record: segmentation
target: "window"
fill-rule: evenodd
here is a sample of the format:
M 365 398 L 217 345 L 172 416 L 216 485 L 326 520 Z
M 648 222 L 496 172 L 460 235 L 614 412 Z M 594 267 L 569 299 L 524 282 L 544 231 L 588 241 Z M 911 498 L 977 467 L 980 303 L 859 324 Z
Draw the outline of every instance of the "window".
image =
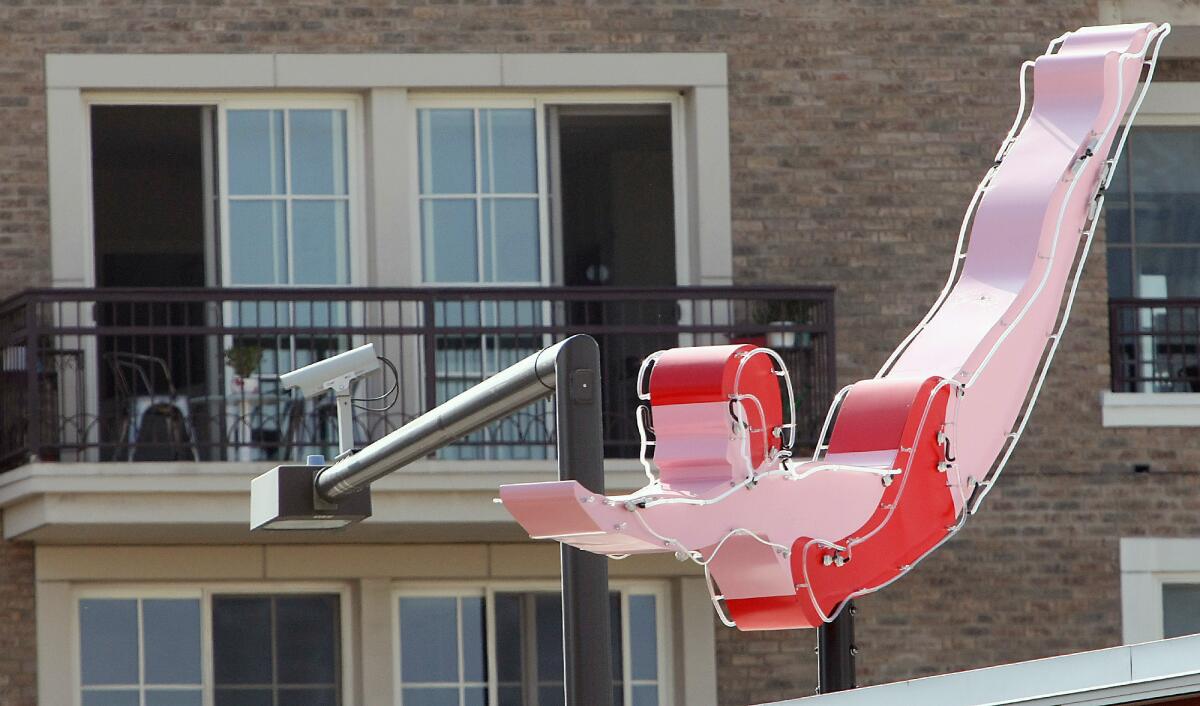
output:
M 227 185 L 225 196 L 228 222 L 227 283 L 233 285 L 333 285 L 350 283 L 349 232 L 350 206 L 346 110 L 288 108 L 284 109 L 229 109 L 225 112 Z
M 1144 128 L 1132 130 L 1124 156 L 1107 195 L 1107 225 L 1109 290 L 1113 303 L 1113 388 L 1115 392 L 1200 392 L 1200 350 L 1195 342 L 1200 334 L 1200 174 L 1192 167 L 1200 155 L 1200 128 Z
M 1123 537 L 1120 541 L 1120 556 L 1123 642 L 1130 644 L 1200 633 L 1200 538 Z
M 1166 583 L 1162 589 L 1163 613 L 1163 638 L 1170 638 L 1200 633 L 1200 583 Z
M 97 599 L 82 599 L 79 604 L 81 706 L 201 706 L 201 637 L 200 602 L 196 599 Z
M 542 191 L 539 185 L 536 115 L 532 107 L 478 108 L 441 107 L 418 109 L 419 211 L 422 248 L 422 279 L 429 284 L 505 284 L 536 285 L 544 282 L 543 252 Z M 540 303 L 529 301 L 477 301 L 439 302 L 435 312 L 439 327 L 508 328 L 507 334 L 445 334 L 436 339 L 437 396 L 439 404 L 548 344 L 541 335 L 523 336 L 512 333 L 515 327 L 541 324 L 546 313 Z M 480 458 L 545 457 L 545 446 L 520 442 L 544 442 L 550 437 L 544 418 L 549 412 L 549 405 L 539 402 L 514 418 L 468 437 L 465 443 L 441 452 L 444 458 Z
M 215 596 L 212 601 L 215 706 L 335 706 L 339 704 L 338 633 L 338 596 L 333 595 L 249 596 Z
M 338 706 L 342 703 L 340 594 L 207 594 L 190 597 L 83 597 L 78 601 L 80 706 Z
M 432 108 L 418 110 L 420 208 L 424 281 L 432 283 L 514 283 L 537 284 L 543 282 L 539 181 L 537 167 L 535 111 L 531 108 Z
M 560 595 L 554 592 L 480 589 L 467 591 L 403 594 L 398 597 L 400 704 L 404 706 L 559 706 L 563 704 L 562 620 Z M 659 593 L 634 589 L 612 592 L 611 605 L 614 703 L 635 706 L 653 706 L 667 703 L 662 648 L 662 605 Z

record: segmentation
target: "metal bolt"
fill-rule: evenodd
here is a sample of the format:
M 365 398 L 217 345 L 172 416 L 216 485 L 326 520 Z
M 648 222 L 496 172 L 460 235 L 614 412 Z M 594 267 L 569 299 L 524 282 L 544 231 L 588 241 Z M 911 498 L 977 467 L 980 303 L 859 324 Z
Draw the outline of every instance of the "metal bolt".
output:
M 852 646 L 849 651 L 852 657 L 853 656 L 857 656 L 859 652 L 858 648 L 856 646 Z

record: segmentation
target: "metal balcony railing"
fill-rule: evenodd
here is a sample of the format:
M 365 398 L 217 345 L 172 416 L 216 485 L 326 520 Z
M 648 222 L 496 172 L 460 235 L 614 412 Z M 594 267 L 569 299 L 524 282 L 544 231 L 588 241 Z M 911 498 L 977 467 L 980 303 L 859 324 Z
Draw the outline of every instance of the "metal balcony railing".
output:
M 1116 392 L 1200 392 L 1200 299 L 1112 299 L 1110 303 L 1110 327 L 1112 390 Z
M 369 341 L 395 366 L 358 383 L 355 443 L 364 446 L 428 409 L 551 342 L 577 332 L 595 336 L 602 348 L 606 453 L 611 457 L 633 457 L 638 449 L 635 378 L 641 359 L 656 350 L 677 346 L 747 342 L 775 347 L 788 363 L 798 395 L 797 421 L 801 439 L 811 444 L 835 388 L 832 288 L 686 287 L 663 289 L 473 287 L 469 288 L 49 289 L 27 291 L 0 304 L 0 469 L 31 461 L 240 461 L 296 459 L 310 453 L 336 452 L 336 415 L 331 397 L 304 400 L 279 385 L 279 374 Z M 445 457 L 459 459 L 540 459 L 554 454 L 552 407 L 540 403 L 442 452 Z

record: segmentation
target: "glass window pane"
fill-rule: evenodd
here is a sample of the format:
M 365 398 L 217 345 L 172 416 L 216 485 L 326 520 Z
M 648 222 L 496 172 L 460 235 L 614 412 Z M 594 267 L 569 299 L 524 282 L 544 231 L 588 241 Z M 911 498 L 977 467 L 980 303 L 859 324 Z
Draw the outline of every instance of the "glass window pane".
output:
M 341 110 L 290 110 L 289 115 L 289 130 L 288 137 L 290 145 L 291 193 L 306 195 L 345 195 L 347 191 L 346 142 L 346 112 Z
M 486 636 L 484 612 L 484 602 L 482 597 L 465 597 L 461 598 L 464 681 L 471 682 L 481 682 L 487 680 L 486 655 Z
M 1157 243 L 1200 243 L 1200 172 L 1193 167 L 1200 154 L 1200 130 L 1157 129 L 1153 130 L 1135 130 L 1130 137 L 1130 158 L 1134 199 L 1134 227 L 1138 244 Z
M 479 280 L 476 232 L 476 216 L 474 200 L 447 199 L 443 200 L 424 200 L 421 204 L 422 230 L 424 261 L 424 279 L 428 282 L 475 282 Z
M 294 201 L 292 206 L 293 224 L 293 283 L 304 285 L 332 285 L 349 283 L 349 249 L 347 205 L 345 201 Z
M 147 690 L 145 696 L 145 706 L 202 706 L 202 691 L 198 690 Z
M 482 191 L 486 193 L 537 193 L 536 153 L 536 131 L 534 111 L 530 109 L 493 109 L 480 111 L 481 170 L 483 183 Z
M 85 690 L 82 694 L 82 706 L 139 706 L 139 695 L 137 691 L 91 691 Z
M 565 702 L 565 693 L 563 685 L 557 684 L 558 685 L 541 686 L 538 690 L 538 699 L 539 706 L 564 706 Z
M 463 194 L 475 192 L 475 160 L 474 111 L 469 109 L 428 109 L 419 111 L 418 118 L 420 153 L 420 188 L 422 194 Z
M 487 693 L 485 688 L 481 687 L 469 687 L 464 690 L 464 706 L 486 706 L 487 702 Z
M 331 688 L 319 689 L 293 689 L 289 688 L 279 690 L 278 706 L 337 706 L 338 701 L 336 690 Z
M 522 599 L 520 594 L 508 593 L 495 593 L 494 603 L 497 670 L 498 678 L 501 683 L 521 681 L 523 669 L 521 640 L 522 628 Z M 518 688 L 517 695 L 519 702 L 520 692 Z M 500 699 L 504 702 L 504 694 Z
M 213 660 L 214 675 L 216 684 L 271 684 L 273 676 L 271 642 L 271 601 L 269 597 L 231 596 L 216 596 L 212 600 Z
M 562 627 L 561 595 L 550 593 L 538 593 L 535 598 L 535 610 L 538 681 L 559 681 L 563 680 Z
M 274 706 L 271 688 L 244 689 L 225 689 L 217 688 L 215 692 L 215 706 Z
M 87 685 L 134 684 L 139 683 L 137 617 L 137 599 L 84 599 L 79 602 L 81 683 Z
M 612 663 L 611 667 L 614 680 L 618 684 L 624 680 L 623 668 L 622 626 L 621 603 L 621 597 L 619 592 L 611 592 L 609 601 L 610 611 L 610 652 Z
M 402 680 L 408 682 L 459 682 L 458 652 L 457 601 L 454 597 L 406 597 L 400 599 L 400 624 Z
M 402 697 L 404 706 L 459 706 L 459 691 L 457 687 L 450 688 L 403 688 Z
M 501 686 L 498 691 L 499 706 L 523 706 L 524 703 L 522 686 Z
M 653 595 L 631 595 L 628 600 L 629 610 L 629 637 L 632 680 L 657 680 L 657 659 L 656 601 Z
M 1131 248 L 1113 246 L 1108 249 L 1107 258 L 1109 289 L 1109 296 L 1115 298 L 1133 297 L 1132 279 Z
M 1164 584 L 1163 592 L 1164 638 L 1170 638 L 1200 633 L 1200 584 Z
M 229 192 L 234 195 L 276 195 L 285 193 L 284 162 L 283 156 L 284 144 L 283 110 L 232 110 L 227 112 L 228 178 Z
M 145 599 L 142 604 L 143 616 L 145 684 L 198 684 L 201 680 L 200 604 L 197 599 Z
M 658 690 L 657 686 L 650 686 L 642 685 L 633 687 L 633 696 L 632 700 L 633 706 L 657 706 L 658 702 Z
M 540 240 L 538 222 L 538 203 L 536 199 L 487 199 L 483 201 L 484 261 L 484 280 L 495 282 L 538 282 L 540 278 Z
M 277 680 L 279 684 L 337 684 L 337 671 L 339 598 L 335 595 L 303 596 L 280 596 L 276 598 L 276 641 L 278 673 Z
M 1137 291 L 1139 297 L 1150 298 L 1187 298 L 1200 296 L 1200 249 L 1182 248 L 1138 247 L 1136 252 L 1137 262 Z
M 271 284 L 282 284 L 288 281 L 285 203 L 281 201 L 230 201 L 229 206 L 230 233 L 229 238 L 231 284 L 238 285 Z

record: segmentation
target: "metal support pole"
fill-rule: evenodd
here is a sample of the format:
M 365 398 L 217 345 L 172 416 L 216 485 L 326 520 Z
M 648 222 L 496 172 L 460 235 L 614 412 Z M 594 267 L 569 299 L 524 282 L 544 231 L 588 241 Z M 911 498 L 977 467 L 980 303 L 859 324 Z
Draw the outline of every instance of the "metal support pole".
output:
M 336 402 L 339 443 L 339 455 L 345 454 L 354 448 L 354 436 L 353 403 L 349 384 L 347 384 L 344 390 L 339 388 L 336 392 Z
M 372 482 L 471 433 L 557 392 L 556 415 L 560 480 L 576 480 L 596 494 L 604 491 L 600 356 L 598 345 L 592 337 L 578 334 L 526 358 L 424 414 L 353 455 L 347 456 L 317 473 L 314 480 L 314 501 L 337 505 L 338 501 L 369 487 Z M 564 681 L 567 706 L 611 706 L 613 689 L 607 558 L 563 545 L 562 550 Z
M 567 706 L 611 706 L 613 685 L 608 584 L 607 557 L 594 554 L 563 544 L 561 548 L 565 693 Z M 591 337 L 577 336 L 568 339 L 558 351 L 555 368 L 557 395 L 558 464 L 560 480 L 575 480 L 594 493 L 604 494 L 604 484 L 600 360 L 598 345 Z
M 858 610 L 851 601 L 833 621 L 818 628 L 818 693 L 824 694 L 856 688 L 855 671 L 855 657 L 858 651 L 854 644 L 854 616 Z

